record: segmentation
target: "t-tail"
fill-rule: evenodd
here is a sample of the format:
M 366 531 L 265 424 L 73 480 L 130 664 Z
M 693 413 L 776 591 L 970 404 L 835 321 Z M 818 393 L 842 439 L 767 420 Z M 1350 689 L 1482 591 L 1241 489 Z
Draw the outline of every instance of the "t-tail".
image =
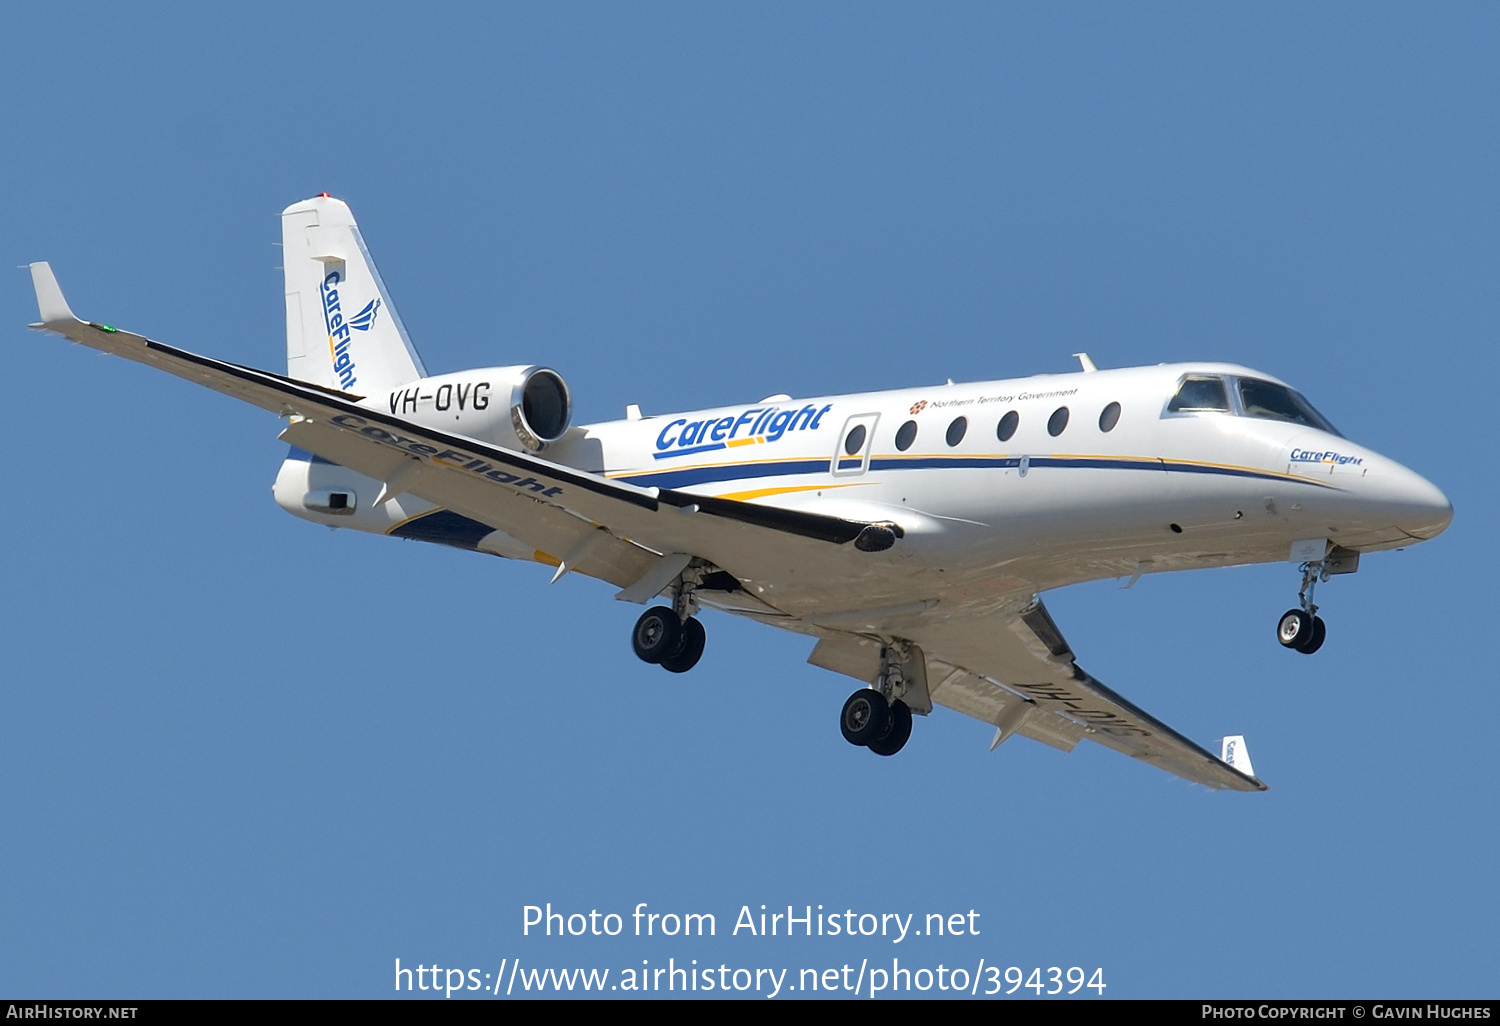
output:
M 380 393 L 425 376 L 425 371 L 377 271 L 348 205 L 325 194 L 289 206 L 282 214 L 283 252 L 287 330 L 287 365 L 290 378 L 360 396 Z

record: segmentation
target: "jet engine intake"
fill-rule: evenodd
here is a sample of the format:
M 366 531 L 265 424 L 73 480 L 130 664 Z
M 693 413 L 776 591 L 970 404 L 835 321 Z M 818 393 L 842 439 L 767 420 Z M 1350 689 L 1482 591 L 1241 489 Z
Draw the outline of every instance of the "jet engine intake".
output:
M 408 419 L 416 424 L 457 433 L 504 447 L 537 453 L 561 439 L 570 427 L 572 408 L 570 391 L 562 377 L 552 369 L 535 365 L 480 369 L 426 377 L 361 401 L 361 405 Z

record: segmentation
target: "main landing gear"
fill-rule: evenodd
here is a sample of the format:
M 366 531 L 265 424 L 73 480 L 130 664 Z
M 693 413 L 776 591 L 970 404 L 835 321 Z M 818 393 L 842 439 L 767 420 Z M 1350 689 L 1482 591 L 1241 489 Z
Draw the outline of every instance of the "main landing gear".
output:
M 673 609 L 663 606 L 649 608 L 638 620 L 632 634 L 633 647 L 637 656 L 645 662 L 657 664 L 671 672 L 682 673 L 692 669 L 703 655 L 707 634 L 696 617 L 681 621 Z
M 657 664 L 672 673 L 683 673 L 693 668 L 702 656 L 706 641 L 706 631 L 695 617 L 698 607 L 690 588 L 685 587 L 678 590 L 672 607 L 658 606 L 648 609 L 638 620 L 632 632 L 632 646 L 637 656 L 645 662 Z
M 847 698 L 841 713 L 840 724 L 843 735 L 851 744 L 867 747 L 877 755 L 888 756 L 898 753 L 909 738 L 912 728 L 912 714 L 908 706 L 898 699 L 890 703 L 881 691 L 871 688 L 862 688 Z
M 866 747 L 877 755 L 890 756 L 899 752 L 910 738 L 913 721 L 912 710 L 902 698 L 906 685 L 901 668 L 901 653 L 887 646 L 881 653 L 881 670 L 878 686 L 863 688 L 853 693 L 845 702 L 839 718 L 842 735 L 853 745 Z
M 1278 621 L 1277 638 L 1282 646 L 1309 655 L 1319 650 L 1326 639 L 1326 627 L 1322 618 L 1316 615 L 1318 607 L 1313 601 L 1314 589 L 1319 580 L 1326 581 L 1330 574 L 1322 560 L 1302 563 L 1303 579 L 1299 595 L 1300 608 L 1289 609 Z

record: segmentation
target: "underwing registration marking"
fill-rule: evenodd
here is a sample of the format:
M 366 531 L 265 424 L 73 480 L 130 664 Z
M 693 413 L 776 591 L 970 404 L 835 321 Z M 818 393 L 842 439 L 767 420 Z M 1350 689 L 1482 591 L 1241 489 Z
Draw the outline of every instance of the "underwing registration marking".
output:
M 564 489 L 558 486 L 551 486 L 530 476 L 523 477 L 496 467 L 484 460 L 464 451 L 450 448 L 442 449 L 371 424 L 364 419 L 351 414 L 340 414 L 330 419 L 332 423 L 342 428 L 355 431 L 365 437 L 397 449 L 519 489 L 529 489 L 545 497 L 553 497 L 563 494 Z

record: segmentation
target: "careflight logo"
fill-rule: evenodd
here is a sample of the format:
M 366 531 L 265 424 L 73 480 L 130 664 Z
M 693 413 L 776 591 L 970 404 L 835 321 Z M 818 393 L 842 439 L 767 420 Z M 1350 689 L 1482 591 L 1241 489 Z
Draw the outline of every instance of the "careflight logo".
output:
M 358 313 L 352 321 L 346 322 L 343 316 L 337 285 L 342 281 L 339 271 L 331 271 L 320 286 L 333 368 L 344 391 L 350 390 L 356 382 L 354 361 L 350 351 L 350 327 L 369 331 L 379 306 L 379 300 L 374 300 Z
M 1364 459 L 1330 450 L 1314 451 L 1295 448 L 1290 451 L 1289 460 L 1294 463 L 1330 464 L 1340 466 L 1350 465 L 1360 466 Z
M 357 330 L 366 331 L 370 330 L 375 320 L 381 303 L 380 299 L 374 299 L 348 321 L 349 326 Z
M 680 456 L 762 443 L 776 442 L 789 432 L 816 430 L 823 416 L 831 410 L 831 404 L 818 408 L 810 404 L 798 409 L 756 407 L 748 409 L 736 416 L 689 421 L 685 418 L 674 419 L 657 436 L 654 458 L 658 460 Z

